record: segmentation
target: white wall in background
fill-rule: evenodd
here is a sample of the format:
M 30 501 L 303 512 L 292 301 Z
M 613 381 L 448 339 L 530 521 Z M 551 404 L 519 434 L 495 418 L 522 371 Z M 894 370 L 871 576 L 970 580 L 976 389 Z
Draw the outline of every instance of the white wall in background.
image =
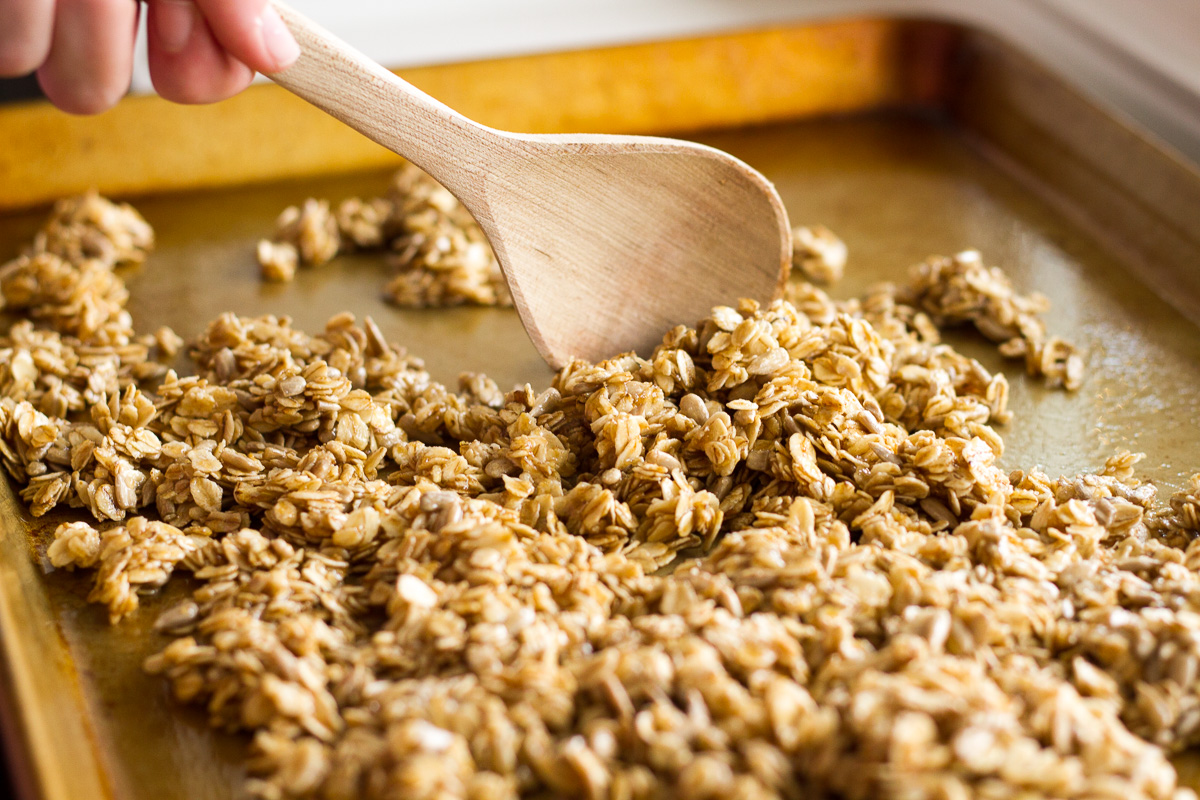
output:
M 1136 119 L 1200 163 L 1200 0 L 290 0 L 291 4 L 385 65 L 402 67 L 653 40 L 805 20 L 860 14 L 894 14 L 946 18 L 986 27 L 1013 41 L 1094 95 Z M 135 78 L 134 90 L 151 91 L 143 61 Z

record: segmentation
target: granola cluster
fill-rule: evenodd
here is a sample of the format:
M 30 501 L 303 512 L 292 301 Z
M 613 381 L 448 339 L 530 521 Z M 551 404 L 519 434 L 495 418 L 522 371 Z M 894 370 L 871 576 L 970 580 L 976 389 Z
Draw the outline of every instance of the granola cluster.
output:
M 493 253 L 477 223 L 452 194 L 414 166 L 408 164 L 394 176 L 392 188 L 386 196 L 367 200 L 353 198 L 343 201 L 334 210 L 326 200 L 308 199 L 302 206 L 286 208 L 279 217 L 273 239 L 260 241 L 257 254 L 265 281 L 292 281 L 298 266 L 321 266 L 342 252 L 387 251 L 393 274 L 384 288 L 384 298 L 401 307 L 440 307 L 457 305 L 512 306 L 512 300 Z
M 31 316 L 0 340 L 0 458 L 36 514 L 67 505 L 89 516 L 59 526 L 47 554 L 56 567 L 93 570 L 93 596 L 117 623 L 178 571 L 193 576 L 193 595 L 156 618 L 167 645 L 144 666 L 169 682 L 178 700 L 206 708 L 215 727 L 253 733 L 250 789 L 261 798 L 803 798 L 1188 798 L 1166 754 L 1200 743 L 1200 544 L 1196 544 L 1200 475 L 1165 508 L 1133 473 L 1138 456 L 1117 453 L 1096 474 L 1061 477 L 999 469 L 1007 380 L 938 341 L 936 324 L 970 321 L 1008 349 L 1049 349 L 1035 303 L 1014 295 L 1003 276 L 966 254 L 921 265 L 915 283 L 839 304 L 808 283 L 794 286 L 788 301 L 717 308 L 696 326 L 671 329 L 651 356 L 569 363 L 546 388 L 503 391 L 483 375 L 464 374 L 456 391 L 441 384 L 373 324 L 344 313 L 310 336 L 284 318 L 221 316 L 189 347 L 197 372 L 182 376 L 155 361 L 179 346 L 172 335 L 132 336 L 112 261 L 90 254 L 129 252 L 136 214 L 91 198 L 121 224 L 81 228 L 108 241 L 58 245 L 60 282 L 44 285 L 27 255 L 0 269 L 5 304 Z M 312 233 L 331 228 L 295 217 L 297 253 Z M 79 315 L 114 306 L 85 325 Z M 1077 372 L 1061 358 L 1063 384 Z
M 913 281 L 898 295 L 901 302 L 922 308 L 939 327 L 969 323 L 989 340 L 999 343 L 999 352 L 1006 357 L 1024 359 L 1029 375 L 1043 377 L 1049 386 L 1077 389 L 1083 378 L 1083 359 L 1072 344 L 1058 337 L 1049 337 L 1040 316 L 1050 309 L 1049 299 L 1038 293 L 1023 295 L 1017 293 L 1006 275 L 996 267 L 987 268 L 978 251 L 966 251 L 951 258 L 932 258 L 913 269 Z
M 848 255 L 848 249 L 844 242 L 828 228 L 822 225 L 797 226 L 792 229 L 793 252 L 792 267 L 804 280 L 823 285 L 834 284 L 842 278 Z

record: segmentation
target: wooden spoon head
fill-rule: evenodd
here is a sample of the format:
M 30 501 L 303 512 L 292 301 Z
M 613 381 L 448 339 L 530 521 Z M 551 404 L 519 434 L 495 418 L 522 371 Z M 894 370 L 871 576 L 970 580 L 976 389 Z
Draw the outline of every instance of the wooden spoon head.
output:
M 761 175 L 728 154 L 698 144 L 643 137 L 544 137 L 522 137 L 512 155 L 489 174 L 474 212 L 491 241 L 527 331 L 542 356 L 556 369 L 574 357 L 595 361 L 633 350 L 646 357 L 675 324 L 694 324 L 716 305 L 733 304 L 744 296 L 766 301 L 779 296 L 790 266 L 791 238 L 786 212 L 774 188 Z

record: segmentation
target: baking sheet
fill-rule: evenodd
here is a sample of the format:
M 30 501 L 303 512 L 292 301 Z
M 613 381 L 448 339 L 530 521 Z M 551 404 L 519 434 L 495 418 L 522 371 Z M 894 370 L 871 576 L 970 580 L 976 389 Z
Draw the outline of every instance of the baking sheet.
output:
M 930 116 L 896 113 L 811 121 L 696 137 L 751 162 L 777 184 L 794 223 L 823 222 L 844 237 L 851 250 L 846 279 L 832 293 L 849 297 L 873 281 L 901 279 L 907 267 L 929 255 L 978 247 L 989 263 L 1005 266 L 1022 291 L 1037 289 L 1052 298 L 1049 332 L 1073 339 L 1086 352 L 1087 376 L 1079 392 L 1048 391 L 1021 376 L 1018 362 L 1002 363 L 991 347 L 965 335 L 954 342 L 1011 378 L 1014 421 L 1002 430 L 1008 448 L 1002 462 L 1010 467 L 1040 465 L 1051 473 L 1098 469 L 1106 456 L 1125 448 L 1147 452 L 1141 473 L 1157 483 L 1164 499 L 1200 465 L 1200 330 L 1143 284 L 1135 265 L 995 164 L 954 124 Z M 252 247 L 284 206 L 311 196 L 337 198 L 383 191 L 387 174 L 365 174 L 260 187 L 165 196 L 136 203 L 158 233 L 158 250 L 145 265 L 126 274 L 132 296 L 130 309 L 140 331 L 168 324 L 187 337 L 220 312 L 289 314 L 303 328 L 316 331 L 330 315 L 345 310 L 374 317 L 386 334 L 427 360 L 436 378 L 452 382 L 461 370 L 487 371 L 503 386 L 526 382 L 543 385 L 551 375 L 528 342 L 513 311 L 492 309 L 401 311 L 385 305 L 378 296 L 387 271 L 379 259 L 353 256 L 301 274 L 291 285 L 260 284 Z M 29 613 L 23 624 L 38 626 L 72 684 L 59 693 L 65 710 L 76 709 L 107 794 L 125 799 L 238 797 L 244 737 L 208 731 L 201 712 L 175 706 L 161 681 L 141 674 L 140 661 L 166 643 L 148 630 L 167 597 L 148 599 L 130 621 L 111 629 L 101 608 L 85 604 L 89 577 L 21 568 L 13 559 L 29 557 L 28 524 L 4 485 L 0 508 L 5 517 L 0 582 L 17 583 Z M 42 215 L 23 214 L 0 219 L 0 258 L 9 255 L 32 233 Z M 8 698 L 30 718 L 53 713 L 27 698 Z

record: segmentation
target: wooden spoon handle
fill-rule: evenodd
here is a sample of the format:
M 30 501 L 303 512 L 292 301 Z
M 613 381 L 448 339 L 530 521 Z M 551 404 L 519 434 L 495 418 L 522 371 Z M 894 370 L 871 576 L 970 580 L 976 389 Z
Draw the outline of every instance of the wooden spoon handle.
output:
M 272 3 L 299 44 L 302 54 L 289 69 L 266 76 L 379 144 L 409 159 L 465 201 L 474 193 L 479 166 L 501 140 L 497 133 L 472 121 L 409 84 L 279 0 Z

